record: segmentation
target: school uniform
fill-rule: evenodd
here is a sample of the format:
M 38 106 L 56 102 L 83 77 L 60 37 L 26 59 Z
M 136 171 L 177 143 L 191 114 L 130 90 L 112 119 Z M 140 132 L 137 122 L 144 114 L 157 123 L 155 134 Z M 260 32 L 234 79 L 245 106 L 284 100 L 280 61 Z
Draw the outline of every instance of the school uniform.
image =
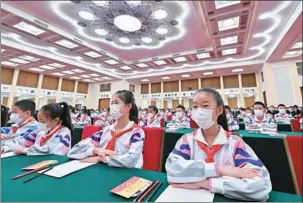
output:
M 255 128 L 257 128 L 261 130 L 262 129 L 266 129 L 272 131 L 277 131 L 277 125 L 274 120 L 275 119 L 269 118 L 268 119 L 265 115 L 262 121 L 259 121 L 256 117 L 252 117 L 248 120 L 246 120 L 245 125 L 246 123 L 245 128 L 248 129 L 250 128 L 246 126 L 248 125 L 246 124 L 251 124 L 255 125 Z
M 109 114 L 108 115 L 100 117 L 96 117 L 99 119 L 95 121 L 94 124 L 95 125 L 102 126 L 103 128 L 109 126 L 113 124 L 113 120 Z
M 49 132 L 43 131 L 39 131 L 36 133 L 31 134 L 32 137 L 36 137 L 35 142 L 32 146 L 28 147 L 24 146 L 25 148 L 25 154 L 29 156 L 40 155 L 66 155 L 68 151 L 71 147 L 71 134 L 70 130 L 66 127 L 62 125 L 58 125 L 56 128 Z
M 107 127 L 103 130 L 95 133 L 90 137 L 76 144 L 68 153 L 67 157 L 74 159 L 83 159 L 94 155 L 92 151 L 96 148 L 100 148 L 112 150 L 118 153 L 118 155 L 114 157 L 107 157 L 106 160 L 107 165 L 115 167 L 138 168 L 142 168 L 143 164 L 143 155 L 142 155 L 144 140 L 144 131 L 133 122 L 129 122 L 125 128 L 120 132 L 115 134 L 115 124 Z
M 287 113 L 283 114 L 279 113 L 277 115 L 276 113 L 274 117 L 276 122 L 281 122 L 283 123 L 290 124 L 290 121 L 293 117 L 289 114 L 285 114 Z
M 172 121 L 167 124 L 167 127 L 170 128 L 190 128 L 190 119 L 188 117 L 184 116 L 181 118 L 180 119 L 175 116 L 173 116 Z
M 9 138 L 6 140 L 2 140 L 2 144 L 16 137 L 22 136 L 22 137 L 27 135 L 39 129 L 39 123 L 33 118 L 35 117 L 30 117 L 30 118 L 21 124 L 14 124 L 10 127 L 2 127 L 1 130 L 1 134 L 7 134 Z
M 70 115 L 73 126 L 76 122 L 77 120 L 77 114 L 71 112 Z
M 269 174 L 266 168 L 254 152 L 240 137 L 227 132 L 220 126 L 220 130 L 210 150 L 209 147 L 203 135 L 201 128 L 191 133 L 182 136 L 177 143 L 174 149 L 170 154 L 166 162 L 166 167 L 168 182 L 175 183 L 188 183 L 208 180 L 209 190 L 210 192 L 222 194 L 229 198 L 250 201 L 265 201 L 268 199 L 268 195 L 271 191 L 272 187 Z M 262 178 L 257 177 L 252 179 L 248 179 L 244 178 L 240 179 L 226 176 L 220 176 L 218 173 L 217 166 L 227 166 L 245 168 L 252 168 L 257 170 L 262 177 Z
M 244 116 L 243 119 L 243 121 L 245 124 L 249 124 L 251 121 L 253 117 L 254 116 Z
M 91 117 L 87 115 L 83 115 L 83 113 L 81 116 L 76 119 L 76 121 L 75 125 L 91 125 Z

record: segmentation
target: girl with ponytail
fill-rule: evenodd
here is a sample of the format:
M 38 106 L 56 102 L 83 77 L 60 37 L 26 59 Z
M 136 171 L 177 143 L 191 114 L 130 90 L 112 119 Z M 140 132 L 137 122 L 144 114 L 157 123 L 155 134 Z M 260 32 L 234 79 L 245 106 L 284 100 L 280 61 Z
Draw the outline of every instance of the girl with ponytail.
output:
M 38 120 L 40 125 L 40 129 L 33 133 L 28 136 L 26 141 L 27 145 L 23 145 L 15 146 L 15 153 L 21 154 L 32 155 L 47 155 L 51 154 L 60 155 L 66 155 L 68 151 L 71 147 L 71 139 L 73 132 L 72 124 L 68 105 L 64 102 L 59 103 L 53 103 L 43 106 L 40 110 L 38 114 Z
M 106 127 L 101 131 L 94 134 L 90 137 L 76 144 L 68 153 L 68 157 L 75 159 L 83 159 L 82 162 L 92 162 L 96 163 L 101 162 L 105 163 L 110 166 L 117 167 L 125 167 L 130 168 L 135 167 L 140 169 L 143 165 L 143 158 L 142 154 L 144 138 L 145 137 L 144 132 L 141 128 L 137 126 L 138 118 L 138 112 L 133 93 L 127 90 L 119 90 L 113 96 L 111 102 L 110 115 L 116 122 L 112 125 Z
M 166 162 L 166 169 L 169 183 L 174 187 L 189 189 L 207 189 L 212 192 L 221 194 L 233 199 L 248 201 L 266 201 L 272 189 L 269 172 L 250 147 L 238 136 L 233 135 L 229 132 L 224 104 L 221 96 L 216 90 L 209 88 L 202 88 L 195 93 L 193 97 L 193 103 L 192 118 L 201 128 L 191 133 L 182 136 L 169 156 Z

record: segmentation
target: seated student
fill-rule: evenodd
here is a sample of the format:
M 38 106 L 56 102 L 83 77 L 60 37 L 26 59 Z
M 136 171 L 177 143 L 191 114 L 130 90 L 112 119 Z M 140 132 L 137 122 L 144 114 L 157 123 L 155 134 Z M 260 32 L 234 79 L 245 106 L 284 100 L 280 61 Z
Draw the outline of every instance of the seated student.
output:
M 112 96 L 110 114 L 116 121 L 116 123 L 110 126 L 106 127 L 101 131 L 97 132 L 90 137 L 76 144 L 68 153 L 68 157 L 75 159 L 81 159 L 88 158 L 82 161 L 85 162 L 92 162 L 96 163 L 101 162 L 105 163 L 110 166 L 117 167 L 125 167 L 130 168 L 135 167 L 140 169 L 143 165 L 143 157 L 142 153 L 145 135 L 143 130 L 137 126 L 138 118 L 138 112 L 133 93 L 127 90 L 122 90 L 117 92 Z
M 139 121 L 138 121 L 139 123 L 137 124 L 141 127 L 142 127 L 146 124 L 148 115 L 148 109 L 146 108 L 144 108 L 140 113 L 138 117 Z
M 89 110 L 86 108 L 82 108 L 81 112 L 78 116 L 76 120 L 75 125 L 91 125 L 91 123 L 90 110 Z
M 4 151 L 13 151 L 18 154 L 25 154 L 29 156 L 40 155 L 65 155 L 71 147 L 71 143 L 72 125 L 69 110 L 67 103 L 63 102 L 59 103 L 54 103 L 48 104 L 42 107 L 38 114 L 38 119 L 40 123 L 40 129 L 32 133 L 25 137 L 16 137 L 10 144 L 4 145 Z
M 229 198 L 247 201 L 267 201 L 272 188 L 269 172 L 254 152 L 239 136 L 233 135 L 228 131 L 226 116 L 224 110 L 224 104 L 221 96 L 216 90 L 209 88 L 202 88 L 195 93 L 193 97 L 193 120 L 201 127 L 193 132 L 182 136 L 177 143 L 174 149 L 170 154 L 166 162 L 166 167 L 168 182 L 174 187 L 190 189 L 197 189 L 202 188 L 207 189 L 211 192 L 221 194 Z
M 159 116 L 164 119 L 165 119 L 165 110 L 163 109 L 159 109 L 160 113 L 159 111 Z
M 167 125 L 168 128 L 190 128 L 190 119 L 187 117 L 186 116 L 185 107 L 182 105 L 178 105 L 176 108 L 176 112 L 174 116 L 173 117 L 172 121 L 170 121 Z
M 291 115 L 286 113 L 286 106 L 283 104 L 279 104 L 278 107 L 279 113 L 275 114 L 274 119 L 275 119 L 277 123 L 281 123 L 290 124 L 290 119 L 291 121 L 292 117 Z
M 253 112 L 251 108 L 249 107 L 248 107 L 245 112 L 245 116 L 243 118 L 244 123 L 251 123 L 251 121 L 254 115 L 253 116 Z
M 232 113 L 231 115 L 231 110 L 229 106 L 225 105 L 224 108 L 225 108 L 225 112 L 228 124 L 228 130 L 230 131 L 239 130 L 239 125 L 237 121 L 235 120 L 234 119 Z
M 266 118 L 269 119 L 274 119 L 274 115 L 271 111 L 267 111 L 266 114 Z
M 34 101 L 25 99 L 26 100 L 21 100 L 16 102 L 13 107 L 12 109 L 12 113 L 10 115 L 10 119 L 14 124 L 10 127 L 1 127 L 1 140 L 6 140 L 1 143 L 7 142 L 11 139 L 20 136 L 26 136 L 30 133 L 39 129 L 39 124 L 35 119 L 33 116 L 36 106 L 35 102 Z
M 245 128 L 248 129 L 254 129 L 266 131 L 272 131 L 276 132 L 277 130 L 277 125 L 274 120 L 275 119 L 267 118 L 265 115 L 265 107 L 264 103 L 260 102 L 255 102 L 254 105 L 254 112 L 255 116 L 248 122 L 246 122 Z
M 268 107 L 268 111 L 269 111 L 274 115 L 280 112 L 276 109 L 277 108 L 272 105 L 270 105 L 269 109 Z
M 245 108 L 240 108 L 240 112 L 237 116 L 238 119 L 244 119 L 246 111 Z
M 110 109 L 109 108 L 105 108 L 102 113 L 97 116 L 99 117 L 95 117 L 95 120 L 94 125 L 102 126 L 103 128 L 109 126 L 113 124 L 114 122 L 109 113 L 110 111 Z
M 165 119 L 166 121 L 168 116 L 173 116 L 172 111 L 171 109 L 167 108 L 165 112 Z
M 158 115 L 158 110 L 156 106 L 149 106 L 148 109 L 148 114 L 146 122 L 143 127 L 153 127 L 160 128 L 161 126 L 161 116 Z
M 1 127 L 6 127 L 8 120 L 8 108 L 6 106 L 2 105 L 1 106 Z
M 75 108 L 71 105 L 69 105 L 69 108 L 71 120 L 73 125 L 75 124 L 77 119 L 77 115 L 75 111 Z

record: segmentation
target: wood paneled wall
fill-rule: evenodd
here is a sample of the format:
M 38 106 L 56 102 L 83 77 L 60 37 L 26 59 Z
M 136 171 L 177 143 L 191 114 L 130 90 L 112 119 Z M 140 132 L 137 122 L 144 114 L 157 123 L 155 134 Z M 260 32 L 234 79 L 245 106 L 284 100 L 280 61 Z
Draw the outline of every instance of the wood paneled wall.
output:
M 181 83 L 181 91 L 190 91 L 197 90 L 199 87 L 198 83 L 198 79 L 192 79 L 190 80 L 182 80 Z
M 201 81 L 201 88 L 206 87 L 210 88 L 221 89 L 220 81 L 220 77 L 211 77 L 209 78 L 202 78 Z
M 75 85 L 75 81 L 66 79 L 62 79 L 62 85 L 61 90 L 63 91 L 70 92 L 74 92 Z
M 19 74 L 17 84 L 19 86 L 23 86 L 28 87 L 37 88 L 38 84 L 39 76 L 39 74 L 30 72 L 22 71 L 20 71 Z
M 43 77 L 42 85 L 42 89 L 58 90 L 56 89 L 58 89 L 59 79 L 58 77 L 54 77 L 45 75 Z
M 6 84 L 11 85 L 12 83 L 13 76 L 14 72 L 14 69 L 9 68 L 1 67 L 1 84 Z
M 104 92 L 111 91 L 111 83 L 107 83 L 105 84 L 101 84 L 100 87 L 100 92 Z
M 149 94 L 149 84 L 141 84 L 141 94 Z
M 224 88 L 239 88 L 239 84 L 238 75 L 231 75 L 229 76 L 223 76 L 223 80 Z
M 161 83 L 151 83 L 151 93 L 161 93 Z
M 252 74 L 243 74 L 241 75 L 242 79 L 242 87 L 255 87 L 257 86 L 255 73 L 250 73 Z
M 89 84 L 87 83 L 82 82 L 78 82 L 77 93 L 83 93 L 87 94 L 88 92 L 88 88 Z
M 164 82 L 163 85 L 163 92 L 178 92 L 179 90 L 179 82 L 177 81 L 171 81 L 167 82 Z

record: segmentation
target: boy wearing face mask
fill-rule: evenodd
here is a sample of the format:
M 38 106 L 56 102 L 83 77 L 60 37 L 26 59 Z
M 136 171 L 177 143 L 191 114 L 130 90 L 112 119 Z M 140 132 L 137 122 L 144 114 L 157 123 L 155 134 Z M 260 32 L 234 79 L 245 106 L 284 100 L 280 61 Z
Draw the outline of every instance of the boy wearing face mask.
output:
M 264 103 L 260 102 L 255 102 L 254 105 L 254 117 L 247 122 L 245 126 L 246 130 L 252 130 L 250 129 L 266 131 L 271 131 L 276 132 L 277 130 L 277 125 L 274 120 L 275 119 L 269 118 L 267 118 L 265 114 L 266 110 Z
M 278 107 L 279 113 L 274 116 L 276 117 L 274 117 L 277 123 L 281 123 L 290 124 L 290 119 L 291 121 L 292 117 L 289 113 L 288 115 L 286 111 L 286 106 L 283 104 L 279 104 Z
M 186 116 L 185 107 L 182 105 L 178 105 L 176 108 L 176 112 L 174 116 L 173 117 L 172 121 L 167 124 L 167 127 L 170 128 L 190 128 L 190 119 L 187 117 Z
M 238 120 L 239 119 L 243 119 L 245 116 L 245 109 L 244 108 L 240 108 L 240 114 L 237 115 Z
M 30 133 L 39 129 L 39 123 L 34 119 L 33 115 L 35 111 L 36 106 L 34 102 L 26 99 L 27 100 L 21 100 L 15 103 L 13 107 L 12 108 L 12 112 L 10 115 L 10 121 L 14 123 L 11 127 L 2 127 L 1 130 L 1 135 L 2 145 L 6 142 L 11 142 L 9 141 L 13 138 L 20 136 L 25 137 L 27 137 Z
M 253 112 L 251 108 L 249 107 L 248 107 L 245 112 L 245 116 L 243 118 L 244 123 L 251 123 L 252 121 L 253 116 Z
M 239 126 L 238 122 L 234 120 L 233 115 L 232 115 L 230 107 L 226 105 L 227 106 L 223 106 L 225 107 L 225 112 L 228 124 L 228 130 L 231 131 L 239 130 Z

